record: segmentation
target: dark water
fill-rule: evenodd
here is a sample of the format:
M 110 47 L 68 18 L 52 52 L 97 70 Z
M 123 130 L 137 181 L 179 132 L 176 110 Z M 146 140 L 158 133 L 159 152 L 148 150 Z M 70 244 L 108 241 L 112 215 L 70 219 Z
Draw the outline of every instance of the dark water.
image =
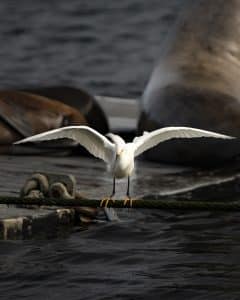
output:
M 94 224 L 84 231 L 77 231 L 76 227 L 72 233 L 55 239 L 14 241 L 0 241 L 0 299 L 111 299 L 187 299 L 240 299 L 240 239 L 239 235 L 240 213 L 195 212 L 124 209 L 118 211 L 120 222 Z M 111 181 L 102 162 L 98 160 L 82 158 L 46 158 L 31 157 L 25 163 L 24 171 L 20 169 L 21 157 L 0 157 L 0 189 L 6 194 L 18 190 L 29 175 L 37 171 L 64 173 L 71 173 L 76 177 L 79 190 L 89 197 L 98 198 L 108 194 L 111 189 Z M 183 173 L 179 170 L 156 164 L 138 162 L 136 174 L 132 178 L 131 195 L 141 195 L 171 191 L 198 185 L 202 185 L 209 181 L 209 173 L 197 172 L 194 177 L 191 170 Z M 122 198 L 126 190 L 126 180 L 117 181 L 117 198 Z M 221 174 L 212 176 L 215 181 L 225 177 Z
M 235 213 L 231 214 L 201 213 L 172 213 L 134 210 L 129 213 L 121 223 L 94 226 L 86 231 L 73 234 L 69 238 L 45 241 L 12 241 L 2 242 L 0 250 L 1 299 L 187 299 L 240 299 L 239 279 L 240 275 L 240 254 L 239 231 L 240 215 Z
M 146 210 L 121 211 L 122 222 L 118 223 L 98 224 L 83 232 L 76 232 L 66 237 L 52 240 L 10 241 L 0 242 L 0 299 L 161 299 L 232 299 L 240 299 L 240 260 L 239 213 L 203 213 L 165 212 Z M 0 35 L 1 39 L 0 56 L 0 77 L 1 87 L 64 84 L 82 87 L 96 94 L 133 97 L 141 95 L 165 37 L 181 11 L 191 1 L 183 0 L 160 0 L 83 1 L 65 0 L 51 1 L 47 0 L 37 1 L 0 1 Z M 149 184 L 151 190 L 151 179 L 148 174 L 142 174 Z
M 119 1 L 105 0 L 99 1 L 93 0 L 89 1 L 77 0 L 48 0 L 34 1 L 29 0 L 15 1 L 4 1 L 0 1 L 0 36 L 1 40 L 0 55 L 0 86 L 5 87 L 33 85 L 38 86 L 60 84 L 71 85 L 84 88 L 91 92 L 98 94 L 133 97 L 141 95 L 157 57 L 165 36 L 171 26 L 175 21 L 183 4 L 188 3 L 190 0 L 123 0 Z

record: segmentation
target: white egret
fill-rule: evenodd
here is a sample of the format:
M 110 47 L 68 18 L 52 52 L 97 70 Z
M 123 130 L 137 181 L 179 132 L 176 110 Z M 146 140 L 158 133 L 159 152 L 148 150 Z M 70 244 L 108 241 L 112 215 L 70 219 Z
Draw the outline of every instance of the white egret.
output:
M 132 206 L 132 200 L 130 196 L 130 177 L 134 169 L 134 158 L 149 149 L 167 140 L 175 138 L 194 138 L 207 137 L 223 139 L 233 139 L 233 137 L 209 131 L 187 127 L 166 127 L 150 132 L 146 132 L 141 136 L 134 138 L 133 142 L 127 144 L 120 136 L 110 133 L 105 136 L 93 129 L 87 126 L 69 126 L 45 132 L 32 136 L 16 142 L 15 144 L 19 144 L 29 142 L 34 142 L 66 138 L 76 141 L 88 150 L 92 155 L 105 161 L 110 166 L 110 170 L 113 177 L 113 189 L 111 194 L 109 197 L 102 199 L 101 206 L 105 201 L 105 207 L 110 200 L 114 202 L 113 197 L 115 193 L 115 178 L 122 178 L 127 177 L 128 179 L 127 190 L 124 205 L 129 201 Z

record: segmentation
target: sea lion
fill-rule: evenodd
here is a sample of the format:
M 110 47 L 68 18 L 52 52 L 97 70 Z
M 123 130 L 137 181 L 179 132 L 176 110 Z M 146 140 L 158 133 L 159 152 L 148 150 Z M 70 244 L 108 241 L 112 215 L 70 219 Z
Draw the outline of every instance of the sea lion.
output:
M 93 96 L 88 93 L 82 89 L 64 86 L 55 86 L 51 87 L 27 88 L 22 90 L 43 96 L 60 101 L 68 105 L 73 107 L 82 113 L 87 122 L 89 126 L 97 130 L 102 133 L 108 133 L 109 129 L 107 118 L 102 109 Z
M 81 112 L 76 109 L 58 101 L 41 96 L 25 92 L 5 90 L 6 91 L 0 91 L 0 153 L 10 153 L 12 148 L 11 144 L 17 140 L 38 133 L 52 129 L 70 125 L 88 125 L 87 121 Z M 42 149 L 41 152 L 45 152 Z
M 177 21 L 175 27 L 168 37 L 167 41 L 163 46 L 163 50 L 157 65 L 153 72 L 142 97 L 142 110 L 138 126 L 138 132 L 148 131 L 167 126 L 189 126 L 213 131 L 234 136 L 240 136 L 240 31 L 239 20 L 240 0 L 220 0 L 216 1 L 198 0 L 189 5 Z M 238 143 L 217 143 L 209 141 L 192 141 L 169 141 L 146 154 L 149 159 L 176 163 L 205 164 L 219 162 L 236 156 L 240 151 Z
M 32 88 L 27 88 L 23 90 L 8 90 L 0 91 L 0 153 L 28 154 L 41 153 L 39 154 L 54 152 L 54 147 L 67 146 L 74 144 L 66 140 L 64 143 L 50 143 L 44 144 L 42 148 L 29 147 L 21 148 L 9 146 L 16 140 L 48 130 L 65 126 L 76 125 L 87 125 L 92 127 L 103 133 L 108 133 L 108 124 L 107 119 L 103 111 L 93 96 L 82 90 L 74 88 L 61 86 L 56 87 Z M 86 154 L 85 150 L 81 147 L 74 147 L 76 153 Z

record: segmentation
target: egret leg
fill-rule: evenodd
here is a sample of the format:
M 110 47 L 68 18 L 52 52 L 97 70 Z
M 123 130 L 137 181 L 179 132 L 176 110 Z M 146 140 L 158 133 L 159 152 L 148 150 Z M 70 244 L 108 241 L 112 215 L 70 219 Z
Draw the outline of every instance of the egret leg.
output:
M 128 202 L 129 202 L 129 206 L 132 207 L 133 200 L 130 195 L 130 176 L 128 176 L 128 181 L 127 188 L 126 197 L 124 199 L 124 205 L 125 207 Z
M 103 198 L 100 203 L 100 207 L 107 207 L 107 206 L 110 201 L 114 202 L 116 200 L 112 199 L 115 194 L 115 177 L 113 177 L 113 189 L 111 195 L 108 197 Z

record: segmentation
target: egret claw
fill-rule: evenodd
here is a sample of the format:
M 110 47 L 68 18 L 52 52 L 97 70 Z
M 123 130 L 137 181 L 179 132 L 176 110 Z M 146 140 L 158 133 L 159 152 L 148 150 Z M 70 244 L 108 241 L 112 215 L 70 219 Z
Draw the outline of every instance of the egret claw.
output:
M 134 201 L 131 197 L 127 196 L 124 198 L 124 204 L 122 205 L 126 206 L 129 201 L 129 207 L 132 207 L 133 201 Z
M 100 203 L 100 207 L 107 207 L 109 202 L 111 201 L 114 202 L 116 201 L 110 197 L 105 197 L 107 198 L 103 198 Z

